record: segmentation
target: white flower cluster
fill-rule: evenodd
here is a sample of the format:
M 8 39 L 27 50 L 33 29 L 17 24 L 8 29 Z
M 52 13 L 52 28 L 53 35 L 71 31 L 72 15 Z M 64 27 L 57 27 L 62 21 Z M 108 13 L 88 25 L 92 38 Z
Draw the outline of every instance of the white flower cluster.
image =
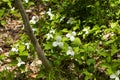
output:
M 84 34 L 88 34 L 89 32 L 90 27 L 87 27 L 82 30 L 82 31 L 86 33 Z
M 63 42 L 60 41 L 62 40 L 61 36 L 57 36 L 56 39 L 57 40 L 53 42 L 53 46 L 56 47 L 58 46 L 61 47 L 63 46 Z
M 26 47 L 28 50 L 30 47 L 30 43 L 23 43 Z
M 19 67 L 23 64 L 24 64 L 26 63 L 22 61 L 21 58 L 18 58 L 18 62 L 17 66 Z
M 68 49 L 69 50 L 65 53 L 68 55 L 74 56 L 74 52 L 71 46 L 69 46 Z
M 38 16 L 33 16 L 31 20 L 30 21 L 31 24 L 37 24 L 35 23 L 39 20 Z
M 18 45 L 14 46 L 16 47 L 12 47 L 11 51 L 14 52 L 18 53 Z
M 47 10 L 47 14 L 50 16 L 50 20 L 52 20 L 54 16 L 54 14 L 52 14 L 51 9 L 50 7 L 48 12 Z
M 53 34 L 55 33 L 55 30 L 53 30 L 52 27 L 48 34 L 46 34 L 47 38 L 46 40 L 50 40 L 48 39 L 53 38 Z
M 119 70 L 115 73 L 110 75 L 111 80 L 112 79 L 119 80 L 120 70 Z
M 71 33 L 66 34 L 66 36 L 68 39 L 69 37 L 71 41 L 74 41 L 76 34 L 76 32 L 74 31 Z

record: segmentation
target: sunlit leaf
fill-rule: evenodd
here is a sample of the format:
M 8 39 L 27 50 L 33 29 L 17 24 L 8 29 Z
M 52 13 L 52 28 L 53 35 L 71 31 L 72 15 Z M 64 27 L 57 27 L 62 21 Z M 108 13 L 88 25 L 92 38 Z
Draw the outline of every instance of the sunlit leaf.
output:
M 72 44 L 76 46 L 80 46 L 82 44 L 80 38 L 76 37 Z

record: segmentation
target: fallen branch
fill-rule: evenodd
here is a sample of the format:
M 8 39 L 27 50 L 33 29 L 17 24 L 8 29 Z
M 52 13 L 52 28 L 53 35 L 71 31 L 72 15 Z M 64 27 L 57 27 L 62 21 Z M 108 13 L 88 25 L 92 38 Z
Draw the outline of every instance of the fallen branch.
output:
M 15 2 L 16 7 L 18 8 L 20 12 L 23 19 L 25 28 L 24 29 L 26 33 L 29 37 L 31 41 L 31 42 L 33 45 L 36 51 L 39 58 L 40 59 L 47 70 L 51 68 L 51 67 L 48 60 L 47 59 L 44 55 L 44 51 L 39 44 L 34 34 L 33 33 L 31 26 L 30 26 L 28 17 L 26 13 L 23 5 L 22 4 L 21 0 L 14 0 Z

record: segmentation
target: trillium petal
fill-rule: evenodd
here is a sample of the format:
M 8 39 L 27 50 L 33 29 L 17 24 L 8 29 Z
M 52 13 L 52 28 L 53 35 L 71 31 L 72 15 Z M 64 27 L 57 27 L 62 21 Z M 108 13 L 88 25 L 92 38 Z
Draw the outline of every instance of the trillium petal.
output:
M 112 79 L 117 77 L 115 76 L 117 75 L 113 74 L 109 76 L 111 77 L 109 78 L 113 78 Z
M 28 3 L 28 0 L 23 0 L 27 3 Z
M 45 35 L 47 35 L 47 40 L 50 40 L 48 39 L 53 38 L 53 35 L 49 33 Z
M 68 34 L 66 34 L 66 37 L 69 38 L 71 36 L 68 32 Z
M 61 47 L 63 46 L 63 42 L 59 42 L 58 44 L 60 48 Z
M 71 55 L 74 56 L 74 51 L 71 51 Z
M 69 55 L 74 56 L 74 51 L 68 50 L 66 54 Z
M 25 64 L 26 63 L 22 61 L 21 64 Z
M 48 9 L 50 10 L 46 13 L 50 16 L 50 20 L 52 20 L 54 16 L 55 15 L 51 13 L 51 8 Z
M 71 36 L 70 39 L 72 41 L 74 41 L 75 37 L 74 39 L 74 36 Z
M 19 67 L 23 64 L 25 64 L 25 62 L 20 62 L 16 65 Z
M 83 29 L 83 30 L 85 33 L 86 34 L 90 33 L 89 32 L 90 27 L 86 28 Z
M 54 43 L 53 41 L 53 45 L 55 48 L 58 44 L 59 43 L 55 41 Z
M 28 50 L 30 47 L 30 43 L 25 43 L 25 44 Z
M 119 80 L 119 77 L 116 77 L 115 80 Z
M 21 58 L 18 58 L 18 62 L 17 66 L 19 67 L 23 64 L 24 64 L 26 63 L 22 61 Z
M 72 33 L 73 36 L 76 36 L 76 32 L 74 30 Z
M 16 48 L 12 48 L 11 51 L 16 52 L 18 52 L 18 49 Z
M 86 31 L 85 34 L 88 34 L 90 32 Z
M 66 54 L 69 55 L 71 54 L 71 51 L 69 49 Z
M 71 46 L 69 46 L 68 49 L 69 50 L 65 53 L 68 55 L 74 56 L 74 51 L 73 51 Z
M 54 34 L 55 32 L 56 31 L 52 29 L 51 28 L 50 33 Z
M 120 74 L 120 70 L 118 70 L 117 73 L 118 76 Z
M 35 24 L 36 24 L 36 23 L 38 20 L 37 16 L 33 16 L 31 20 L 30 19 L 30 23 Z
M 17 66 L 20 67 L 21 65 L 22 64 L 18 63 Z

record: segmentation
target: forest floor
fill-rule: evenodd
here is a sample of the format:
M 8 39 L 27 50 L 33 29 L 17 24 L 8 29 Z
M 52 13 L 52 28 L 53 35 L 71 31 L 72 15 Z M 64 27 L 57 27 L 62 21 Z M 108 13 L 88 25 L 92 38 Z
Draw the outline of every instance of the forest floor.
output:
M 1 25 L 0 23 L 0 74 L 3 70 L 4 72 L 5 67 L 6 69 L 8 65 L 6 64 L 8 64 L 12 61 L 9 57 L 9 54 L 14 44 L 16 44 L 19 39 L 20 39 L 22 33 L 23 34 L 24 34 L 23 29 L 23 21 L 18 18 L 16 18 L 11 15 L 10 15 L 6 17 L 5 16 L 4 21 L 6 21 L 6 24 L 5 25 Z M 25 66 L 26 67 L 30 66 L 29 67 L 29 70 L 33 71 L 31 72 L 32 73 L 28 75 L 28 78 L 35 78 L 37 74 L 36 69 L 38 72 L 37 67 L 38 66 L 30 67 L 32 65 L 27 65 L 27 62 Z M 33 16 L 37 16 L 39 15 L 34 15 L 32 14 L 37 12 L 31 10 L 31 14 L 28 13 L 29 19 Z M 11 70 L 12 71 L 16 69 L 18 67 L 14 66 Z M 31 61 L 31 64 L 35 62 L 35 61 L 34 59 L 32 63 Z M 19 17 L 21 17 L 20 15 Z
M 9 53 L 10 49 L 11 51 L 12 46 L 19 38 L 20 37 L 19 34 L 23 32 L 22 29 L 22 21 L 18 20 L 12 20 L 11 18 L 7 18 L 6 21 L 6 25 L 4 26 L 0 26 L 0 54 L 5 53 L 3 54 L 8 53 Z

